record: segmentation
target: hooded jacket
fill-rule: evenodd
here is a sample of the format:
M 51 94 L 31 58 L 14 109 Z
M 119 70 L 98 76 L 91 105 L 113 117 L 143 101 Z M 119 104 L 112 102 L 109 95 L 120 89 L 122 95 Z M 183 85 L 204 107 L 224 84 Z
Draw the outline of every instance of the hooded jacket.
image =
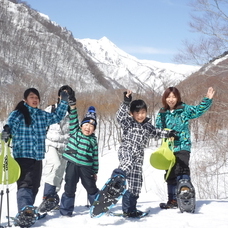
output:
M 32 121 L 31 125 L 27 126 L 23 115 L 20 111 L 16 110 L 10 113 L 7 122 L 8 126 L 9 125 L 12 136 L 13 150 L 13 154 L 14 158 L 28 158 L 38 160 L 44 159 L 45 153 L 45 147 L 46 129 L 49 125 L 60 122 L 64 117 L 67 111 L 68 107 L 68 102 L 60 100 L 61 101 L 57 108 L 55 112 L 51 113 L 46 112 L 38 108 L 34 108 L 30 106 L 25 103 L 24 104 L 28 109 L 30 113 Z
M 156 118 L 156 127 L 159 128 L 166 128 L 174 130 L 178 132 L 177 137 L 178 139 L 174 141 L 174 152 L 180 151 L 181 150 L 185 150 L 191 152 L 191 139 L 189 125 L 189 120 L 192 119 L 197 118 L 201 116 L 211 107 L 212 103 L 212 99 L 210 99 L 206 97 L 204 97 L 200 104 L 195 106 L 184 104 L 186 103 L 181 103 L 181 104 L 177 106 L 177 108 L 171 111 L 169 110 L 164 110 L 164 108 L 161 108 Z

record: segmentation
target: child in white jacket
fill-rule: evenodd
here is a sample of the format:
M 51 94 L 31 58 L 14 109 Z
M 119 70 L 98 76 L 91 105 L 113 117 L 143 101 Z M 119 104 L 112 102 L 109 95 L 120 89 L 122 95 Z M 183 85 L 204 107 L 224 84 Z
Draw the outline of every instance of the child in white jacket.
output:
M 61 122 L 49 126 L 47 130 L 46 143 L 46 151 L 44 167 L 45 184 L 44 187 L 43 200 L 46 200 L 46 203 L 43 203 L 40 209 L 40 212 L 44 212 L 52 210 L 59 202 L 59 197 L 57 193 L 60 190 L 66 165 L 66 160 L 61 157 L 63 153 L 69 136 L 69 115 L 68 111 L 65 117 Z M 70 94 L 74 93 L 71 87 L 67 85 L 65 85 L 60 88 L 58 92 L 58 97 L 61 91 L 65 90 Z M 58 106 L 59 98 L 56 104 L 48 106 L 45 111 L 49 112 L 53 112 Z

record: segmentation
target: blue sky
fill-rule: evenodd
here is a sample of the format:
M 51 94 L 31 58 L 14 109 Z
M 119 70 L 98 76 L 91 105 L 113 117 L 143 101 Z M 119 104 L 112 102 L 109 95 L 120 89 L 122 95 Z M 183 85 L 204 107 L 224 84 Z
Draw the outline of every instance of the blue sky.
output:
M 105 36 L 117 46 L 126 52 L 140 59 L 146 59 L 169 63 L 173 63 L 173 58 L 179 49 L 183 48 L 183 41 L 186 39 L 192 39 L 196 38 L 196 34 L 192 33 L 188 24 L 190 21 L 190 13 L 192 10 L 187 4 L 192 0 L 64 0 L 26 0 L 27 3 L 34 9 L 49 16 L 51 20 L 66 28 L 72 32 L 75 38 L 83 39 L 84 38 L 99 39 Z

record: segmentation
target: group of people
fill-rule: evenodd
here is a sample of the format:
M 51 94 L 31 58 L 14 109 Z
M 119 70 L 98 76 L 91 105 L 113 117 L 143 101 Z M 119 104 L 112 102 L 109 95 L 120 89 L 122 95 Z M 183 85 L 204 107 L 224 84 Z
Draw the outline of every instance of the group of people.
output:
M 87 191 L 90 204 L 92 204 L 99 190 L 96 184 L 98 170 L 99 166 L 98 143 L 94 132 L 97 126 L 96 111 L 93 106 L 89 107 L 88 111 L 82 121 L 79 123 L 76 105 L 75 91 L 69 85 L 64 85 L 59 89 L 57 103 L 48 107 L 45 111 L 38 108 L 40 101 L 40 96 L 38 90 L 34 88 L 30 88 L 25 91 L 23 99 L 10 114 L 2 132 L 1 140 L 7 141 L 12 136 L 13 155 L 21 169 L 21 174 L 17 182 L 17 205 L 19 211 L 27 205 L 33 205 L 40 186 L 42 171 L 42 161 L 45 157 L 46 176 L 43 195 L 44 200 L 51 196 L 56 199 L 65 173 L 65 180 L 64 191 L 60 200 L 60 214 L 64 216 L 73 216 L 76 188 L 80 178 L 82 184 Z M 195 106 L 188 105 L 182 102 L 179 90 L 175 87 L 168 87 L 161 98 L 163 106 L 158 113 L 155 126 L 147 116 L 147 104 L 142 100 L 132 100 L 132 91 L 124 92 L 123 100 L 117 113 L 117 120 L 122 129 L 122 139 L 118 152 L 119 166 L 113 170 L 112 176 L 120 174 L 127 178 L 128 188 L 123 197 L 122 204 L 122 210 L 128 217 L 136 217 L 142 213 L 136 207 L 142 185 L 142 170 L 144 155 L 144 149 L 148 144 L 149 138 L 167 138 L 174 137 L 174 153 L 176 161 L 167 180 L 168 196 L 167 205 L 172 208 L 177 206 L 176 191 L 177 183 L 182 179 L 190 179 L 189 163 L 191 148 L 191 143 L 189 125 L 189 120 L 200 116 L 210 108 L 215 91 L 210 87 L 200 104 Z

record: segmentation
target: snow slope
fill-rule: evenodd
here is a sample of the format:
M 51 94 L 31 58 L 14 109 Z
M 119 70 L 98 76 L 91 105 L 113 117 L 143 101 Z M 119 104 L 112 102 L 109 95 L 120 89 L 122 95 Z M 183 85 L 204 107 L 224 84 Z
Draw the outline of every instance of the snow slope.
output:
M 228 227 L 228 215 L 227 217 L 228 200 L 197 200 L 196 212 L 194 214 L 184 213 L 180 213 L 179 209 L 161 210 L 158 206 L 161 201 L 166 202 L 166 185 L 163 180 L 164 171 L 154 169 L 154 168 L 149 165 L 149 158 L 151 153 L 155 148 L 145 149 L 144 176 L 144 183 L 140 197 L 137 205 L 138 209 L 143 211 L 150 210 L 150 215 L 142 219 L 129 219 L 107 216 L 105 215 L 99 218 L 90 218 L 89 209 L 85 206 L 87 203 L 86 192 L 80 183 L 77 190 L 75 203 L 74 216 L 70 218 L 61 216 L 58 211 L 51 212 L 43 219 L 36 222 L 33 227 L 48 228 L 61 228 L 65 227 L 69 228 L 82 227 L 90 228 L 105 227 L 116 227 L 147 228 L 151 227 L 156 228 L 162 228 L 166 227 L 171 228 L 223 228 Z M 100 189 L 111 174 L 112 170 L 118 166 L 117 152 L 113 150 L 106 150 L 102 158 L 100 156 L 100 168 L 97 185 Z M 17 212 L 16 195 L 16 185 L 14 184 L 9 186 L 10 192 L 10 216 L 14 216 Z M 6 217 L 7 212 L 6 207 L 6 194 L 4 194 L 2 217 L 2 225 L 7 225 L 7 221 Z M 42 198 L 43 184 L 43 180 L 36 201 L 36 206 L 40 203 Z M 121 211 L 121 202 L 119 202 L 111 211 Z M 60 197 L 63 191 L 63 185 L 60 191 Z

